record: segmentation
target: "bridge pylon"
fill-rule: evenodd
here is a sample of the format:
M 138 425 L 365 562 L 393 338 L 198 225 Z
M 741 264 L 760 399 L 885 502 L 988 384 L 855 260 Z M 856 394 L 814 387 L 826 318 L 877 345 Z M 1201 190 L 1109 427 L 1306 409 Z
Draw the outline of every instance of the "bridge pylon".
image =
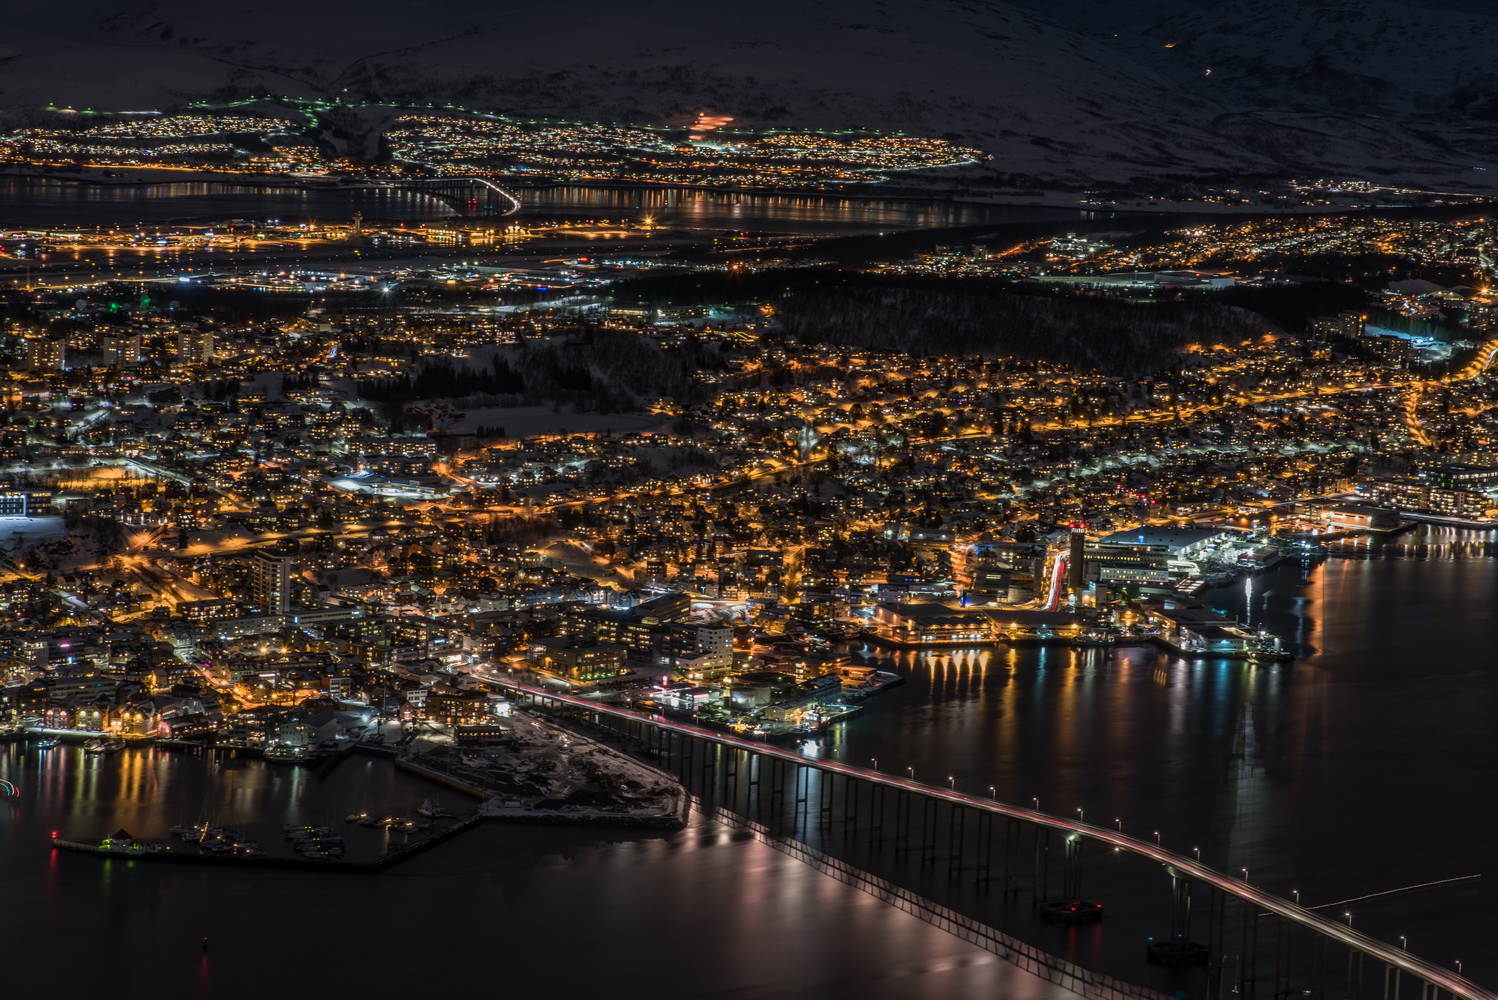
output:
M 1098 922 L 1103 917 L 1103 904 L 1084 899 L 1082 894 L 1081 857 L 1083 839 L 1078 833 L 1071 833 L 1063 838 L 1064 849 L 1062 898 L 1041 903 L 1038 909 L 1042 919 L 1065 924 L 1078 924 Z
M 1171 866 L 1165 866 L 1172 883 L 1172 911 L 1170 935 L 1165 940 L 1151 938 L 1147 945 L 1147 957 L 1150 962 L 1170 966 L 1186 966 L 1206 963 L 1212 953 L 1207 945 L 1193 940 L 1191 936 L 1192 894 L 1194 882 Z

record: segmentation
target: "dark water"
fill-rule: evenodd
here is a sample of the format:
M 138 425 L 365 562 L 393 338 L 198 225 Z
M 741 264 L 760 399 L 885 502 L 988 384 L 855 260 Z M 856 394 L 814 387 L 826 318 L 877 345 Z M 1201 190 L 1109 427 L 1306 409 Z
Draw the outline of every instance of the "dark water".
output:
M 1160 830 L 1165 844 L 1231 873 L 1247 867 L 1253 883 L 1317 905 L 1478 873 L 1488 878 L 1327 908 L 1334 917 L 1351 910 L 1355 926 L 1392 943 L 1406 936 L 1410 950 L 1450 968 L 1457 959 L 1477 982 L 1498 984 L 1498 910 L 1494 904 L 1497 765 L 1492 722 L 1498 715 L 1498 569 L 1490 535 L 1433 528 L 1399 538 L 1386 558 L 1332 559 L 1308 571 L 1289 565 L 1204 598 L 1296 640 L 1308 652 L 1293 664 L 1253 667 L 1227 662 L 1180 662 L 1155 651 L 998 650 L 895 657 L 911 683 L 869 703 L 867 713 L 824 749 L 838 759 L 897 772 L 914 766 L 916 778 L 982 793 L 993 785 L 1000 799 L 1074 816 L 1146 836 Z
M 240 218 L 260 222 L 271 220 L 348 220 L 359 210 L 365 217 L 412 220 L 446 218 L 457 214 L 447 203 L 417 192 L 380 189 L 315 190 L 259 188 L 236 184 L 199 182 L 150 185 L 110 185 L 27 178 L 0 178 L 0 227 L 27 227 L 113 225 L 193 219 L 226 220 Z
M 705 818 L 680 834 L 657 836 L 484 826 L 383 875 L 337 877 L 126 863 L 50 852 L 49 830 L 93 838 L 122 825 L 144 836 L 205 813 L 256 827 L 267 842 L 284 822 L 337 822 L 345 812 L 407 809 L 431 790 L 382 763 L 355 758 L 321 781 L 303 772 L 243 762 L 213 776 L 198 758 L 134 751 L 100 761 L 8 749 L 0 773 L 21 786 L 21 798 L 0 804 L 1 941 L 26 961 L 11 964 L 11 982 L 43 987 L 71 974 L 84 989 L 130 982 L 152 996 L 260 996 L 288 978 L 314 992 L 376 982 L 399 990 L 504 985 L 525 997 L 544 993 L 684 997 L 1039 995 L 1039 987 L 996 960 Z M 1332 559 L 1308 572 L 1290 564 L 1209 598 L 1291 636 L 1310 651 L 1291 665 L 1178 662 L 1152 651 L 1004 650 L 902 658 L 911 682 L 868 703 L 868 711 L 813 751 L 946 785 L 1028 804 L 1149 835 L 1230 872 L 1248 867 L 1252 881 L 1314 906 L 1475 873 L 1489 878 L 1344 904 L 1358 927 L 1449 967 L 1457 959 L 1477 982 L 1498 984 L 1498 913 L 1492 898 L 1495 752 L 1491 721 L 1498 713 L 1498 563 L 1479 537 L 1434 529 L 1400 539 L 1388 558 Z M 1088 892 L 1108 898 L 1111 918 L 1099 927 L 1052 933 L 1046 945 L 1064 955 L 1139 955 L 1144 932 L 1158 929 L 1160 907 L 1107 896 L 1138 885 L 1104 858 L 1090 862 Z M 978 902 L 992 921 L 1025 920 L 1030 904 L 1020 896 Z M 933 866 L 923 888 L 939 898 L 958 882 Z M 383 844 L 350 842 L 351 852 L 379 852 Z M 207 933 L 214 943 L 206 961 L 197 943 Z M 69 949 L 86 949 L 91 965 L 80 966 Z
M 595 188 L 563 187 L 517 190 L 526 217 L 653 219 L 660 227 L 823 234 L 1084 218 L 1079 211 L 892 199 L 868 199 L 792 194 L 742 195 L 672 188 Z M 0 227 L 75 226 L 194 219 L 348 220 L 357 209 L 370 219 L 431 219 L 452 217 L 458 213 L 447 202 L 417 192 L 374 189 L 323 190 L 263 189 L 224 183 L 175 183 L 146 186 L 85 184 L 32 178 L 0 178 Z
M 395 771 L 389 762 L 352 758 L 323 780 L 297 768 L 238 761 L 214 774 L 198 757 L 136 749 L 108 758 L 86 757 L 77 749 L 20 752 L 14 745 L 0 760 L 0 773 L 21 786 L 20 797 L 0 802 L 0 941 L 5 942 L 7 996 L 225 997 L 467 994 L 479 988 L 509 996 L 888 998 L 1000 995 L 1021 1000 L 1059 1000 L 1066 995 L 990 955 L 706 818 L 671 836 L 484 825 L 379 876 L 300 873 L 101 859 L 50 849 L 49 834 L 93 838 L 122 826 L 138 836 L 165 835 L 168 826 L 206 814 L 258 837 L 265 849 L 283 851 L 282 824 L 327 821 L 349 837 L 350 856 L 372 857 L 384 850 L 383 834 L 342 823 L 346 809 L 404 812 L 429 794 L 460 810 L 460 798 Z
M 613 217 L 635 220 L 648 216 L 660 227 L 717 230 L 762 230 L 820 235 L 895 230 L 954 227 L 1009 222 L 1057 221 L 1084 218 L 1084 213 L 1068 210 L 953 202 L 853 198 L 798 194 L 741 194 L 690 189 L 558 187 L 547 189 L 517 191 L 527 213 L 550 216 Z

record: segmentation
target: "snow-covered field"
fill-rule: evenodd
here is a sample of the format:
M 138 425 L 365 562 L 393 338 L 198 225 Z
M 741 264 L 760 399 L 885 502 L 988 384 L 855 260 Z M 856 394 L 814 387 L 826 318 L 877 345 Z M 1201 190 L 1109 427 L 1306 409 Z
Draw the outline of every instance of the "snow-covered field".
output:
M 16 544 L 50 538 L 64 537 L 67 533 L 63 518 L 49 517 L 0 517 L 0 546 L 13 549 Z

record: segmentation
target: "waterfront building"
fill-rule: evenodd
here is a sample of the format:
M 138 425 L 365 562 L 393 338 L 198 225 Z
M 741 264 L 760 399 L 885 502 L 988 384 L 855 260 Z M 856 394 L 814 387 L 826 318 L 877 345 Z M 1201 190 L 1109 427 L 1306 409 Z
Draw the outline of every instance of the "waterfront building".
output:
M 1212 551 L 1234 537 L 1218 529 L 1150 526 L 1142 526 L 1113 533 L 1085 546 L 1089 574 L 1102 583 L 1163 584 L 1181 578 L 1205 575 Z
M 1498 490 L 1498 467 L 1455 464 L 1447 464 L 1430 467 L 1421 472 L 1419 477 L 1433 486 L 1441 489 L 1480 492 Z
M 1391 508 L 1367 504 L 1354 503 L 1329 506 L 1319 509 L 1319 518 L 1329 531 L 1391 531 L 1399 526 L 1398 512 Z
M 1395 507 L 1404 512 L 1457 518 L 1467 520 L 1483 520 L 1498 517 L 1498 504 L 1485 493 L 1472 490 L 1443 488 L 1420 478 L 1375 478 L 1359 483 L 1357 493 L 1374 502 Z
M 1097 637 L 1097 632 L 1084 617 L 1071 612 L 1021 609 L 955 608 L 939 604 L 918 603 L 904 604 L 883 603 L 874 608 L 874 618 L 869 630 L 874 637 L 893 644 L 914 646 L 982 644 L 1003 641 L 1054 641 L 1087 640 Z

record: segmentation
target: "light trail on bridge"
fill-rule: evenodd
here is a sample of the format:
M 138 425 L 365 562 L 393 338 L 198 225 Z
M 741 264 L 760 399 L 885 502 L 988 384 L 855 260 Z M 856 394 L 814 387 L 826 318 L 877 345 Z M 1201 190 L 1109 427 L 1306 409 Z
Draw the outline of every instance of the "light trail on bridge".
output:
M 1386 943 L 1239 879 L 1162 847 L 1112 830 L 1005 803 L 837 762 L 809 758 L 795 752 L 691 725 L 496 678 L 492 684 L 537 699 L 555 702 L 719 744 L 742 751 L 857 780 L 1027 822 L 1068 834 L 1080 836 L 1156 861 L 1184 877 L 1201 882 L 1338 942 L 1465 1000 L 1498 1000 L 1498 995 L 1395 945 Z
M 424 192 L 424 188 L 443 184 L 462 183 L 471 183 L 487 188 L 509 202 L 510 208 L 500 214 L 500 217 L 512 215 L 520 211 L 522 203 L 514 194 L 486 177 L 473 174 L 461 174 L 451 176 L 417 179 L 395 182 L 387 182 L 379 186 L 396 189 L 402 188 Z

